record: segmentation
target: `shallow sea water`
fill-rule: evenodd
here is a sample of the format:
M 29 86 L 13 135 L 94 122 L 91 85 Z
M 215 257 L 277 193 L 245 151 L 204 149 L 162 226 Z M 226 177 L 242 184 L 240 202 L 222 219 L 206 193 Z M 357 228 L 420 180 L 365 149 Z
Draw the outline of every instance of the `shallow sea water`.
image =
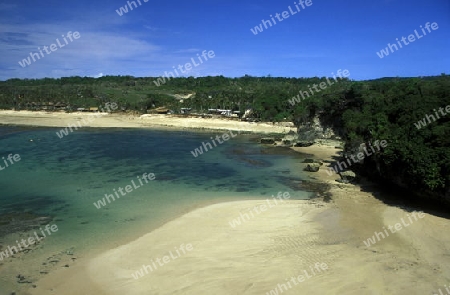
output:
M 0 159 L 11 153 L 20 155 L 21 160 L 0 172 L 0 229 L 0 244 L 5 248 L 20 235 L 25 237 L 38 228 L 40 224 L 32 224 L 27 227 L 15 227 L 16 233 L 8 232 L 8 224 L 13 218 L 19 225 L 22 218 L 49 217 L 49 223 L 58 225 L 58 231 L 46 239 L 29 253 L 21 253 L 19 259 L 9 259 L 0 266 L 0 280 L 9 280 L 9 275 L 25 268 L 33 279 L 38 279 L 41 274 L 36 274 L 40 262 L 55 254 L 71 251 L 77 258 L 99 253 L 135 239 L 173 219 L 196 208 L 219 202 L 252 199 L 267 199 L 281 191 L 290 193 L 292 199 L 308 199 L 313 193 L 295 189 L 286 185 L 290 180 L 300 181 L 308 176 L 300 169 L 301 155 L 260 145 L 253 140 L 258 136 L 241 134 L 196 157 L 191 154 L 193 150 L 217 135 L 221 136 L 226 131 L 208 132 L 163 131 L 135 129 L 84 129 L 76 131 L 61 139 L 56 134 L 56 128 L 28 128 L 2 126 L 0 130 Z M 93 203 L 134 181 L 139 185 L 138 177 L 146 173 L 154 173 L 156 178 L 98 210 Z

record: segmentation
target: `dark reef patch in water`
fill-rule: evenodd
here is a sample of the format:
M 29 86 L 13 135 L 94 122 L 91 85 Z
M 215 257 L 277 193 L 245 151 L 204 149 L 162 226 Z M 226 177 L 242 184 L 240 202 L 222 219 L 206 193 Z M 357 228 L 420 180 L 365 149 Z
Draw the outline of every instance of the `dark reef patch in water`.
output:
M 58 200 L 50 196 L 37 196 L 23 200 L 19 202 L 7 204 L 2 204 L 2 208 L 0 210 L 0 214 L 2 215 L 10 213 L 23 212 L 33 212 L 37 214 L 45 214 L 55 208 L 59 208 L 68 206 L 65 201 Z
M 260 167 L 260 168 L 264 167 L 268 167 L 273 166 L 270 162 L 259 159 L 253 159 L 245 157 L 239 157 L 239 160 L 244 163 L 248 165 L 246 166 Z
M 249 146 L 239 145 L 238 146 L 226 149 L 224 152 L 227 158 L 234 161 L 241 163 L 248 167 L 255 168 L 264 168 L 274 166 L 270 161 L 265 160 L 261 149 L 257 148 L 249 148 Z
M 0 237 L 13 233 L 18 232 L 25 232 L 34 229 L 39 228 L 40 226 L 48 224 L 52 221 L 52 217 L 48 216 L 41 215 L 28 212 L 16 212 L 14 213 L 0 214 Z
M 330 185 L 325 183 L 323 183 L 316 181 L 306 180 L 298 178 L 288 177 L 282 176 L 278 176 L 277 179 L 279 182 L 289 187 L 294 190 L 300 190 L 315 193 L 317 197 L 318 196 L 324 196 L 330 189 Z
M 261 148 L 261 154 L 272 155 L 289 156 L 295 158 L 302 158 L 305 156 L 304 155 L 293 150 L 291 148 L 278 146 L 274 146 L 272 147 L 265 147 Z
M 237 188 L 236 187 L 235 192 L 246 192 L 250 191 L 250 190 L 246 188 L 240 187 L 241 188 Z

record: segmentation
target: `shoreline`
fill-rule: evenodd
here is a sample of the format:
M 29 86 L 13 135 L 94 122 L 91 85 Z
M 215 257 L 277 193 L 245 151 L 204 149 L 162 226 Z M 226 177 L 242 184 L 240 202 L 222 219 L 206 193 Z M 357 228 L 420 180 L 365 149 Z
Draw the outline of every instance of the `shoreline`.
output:
M 127 114 L 89 113 L 75 112 L 71 113 L 57 112 L 31 111 L 22 111 L 0 110 L 0 125 L 44 127 L 67 128 L 70 123 L 76 132 L 76 125 L 80 131 L 84 128 L 144 128 L 160 130 L 189 131 L 197 132 L 205 131 L 229 130 L 259 134 L 285 134 L 297 131 L 292 123 L 279 123 L 275 125 L 265 122 L 258 122 L 258 123 L 234 120 L 230 120 L 225 118 L 209 118 L 181 117 L 169 115 L 150 114 L 138 115 Z

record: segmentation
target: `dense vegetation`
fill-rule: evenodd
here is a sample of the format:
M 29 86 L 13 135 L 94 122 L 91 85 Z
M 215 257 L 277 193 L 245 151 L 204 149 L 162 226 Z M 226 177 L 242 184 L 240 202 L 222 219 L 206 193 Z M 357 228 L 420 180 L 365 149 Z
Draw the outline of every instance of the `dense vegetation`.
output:
M 229 109 L 243 113 L 246 109 L 253 109 L 255 117 L 264 121 L 294 121 L 297 125 L 304 124 L 318 115 L 324 125 L 332 127 L 346 142 L 346 148 L 351 149 L 363 142 L 385 139 L 389 145 L 376 155 L 365 160 L 361 168 L 369 174 L 424 194 L 429 194 L 450 200 L 450 113 L 447 114 L 445 108 L 450 105 L 450 77 L 444 74 L 437 77 L 405 78 L 386 78 L 368 81 L 351 81 L 343 78 L 319 91 L 311 90 L 312 85 L 327 81 L 325 77 L 301 78 L 254 77 L 246 76 L 240 78 L 210 77 L 193 78 L 193 77 L 172 79 L 158 87 L 153 82 L 156 78 L 137 78 L 129 76 L 108 76 L 96 79 L 92 78 L 73 77 L 57 79 L 24 80 L 16 79 L 0 82 L 0 109 L 28 109 L 31 102 L 62 102 L 74 108 L 100 106 L 107 102 L 117 102 L 122 109 L 144 113 L 149 109 L 163 106 L 178 112 L 183 108 L 191 108 L 197 112 L 203 112 L 210 108 Z M 298 102 L 293 103 L 292 97 L 299 95 L 299 91 L 309 91 L 314 94 Z M 435 115 L 436 120 L 426 121 L 427 125 L 417 129 L 416 123 L 427 115 Z M 179 95 L 193 94 L 190 98 L 181 100 Z

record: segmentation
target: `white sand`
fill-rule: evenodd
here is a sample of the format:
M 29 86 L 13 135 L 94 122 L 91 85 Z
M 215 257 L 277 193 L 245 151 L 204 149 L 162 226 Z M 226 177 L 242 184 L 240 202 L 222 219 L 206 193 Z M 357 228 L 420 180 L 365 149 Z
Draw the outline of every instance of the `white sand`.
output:
M 254 123 L 241 121 L 211 118 L 184 118 L 168 115 L 147 114 L 142 115 L 95 113 L 85 113 L 77 112 L 73 113 L 55 112 L 43 112 L 0 110 L 0 124 L 5 124 L 31 126 L 60 127 L 66 127 L 70 124 L 76 126 L 79 120 L 82 127 L 98 127 L 103 128 L 110 127 L 133 128 L 155 128 L 194 129 L 219 130 L 233 130 L 258 133 L 287 133 L 296 130 L 291 123 L 269 124 L 271 123 Z M 84 118 L 84 122 L 80 121 Z
M 330 256 L 323 256 L 314 250 L 314 243 L 319 240 L 318 234 L 322 225 L 311 222 L 314 215 L 325 210 L 325 207 L 319 207 L 306 201 L 285 201 L 259 214 L 254 214 L 253 218 L 233 228 L 229 223 L 241 213 L 248 213 L 253 207 L 266 203 L 263 201 L 244 201 L 217 204 L 193 211 L 171 222 L 131 243 L 106 252 L 88 263 L 84 272 L 78 274 L 78 280 L 88 276 L 91 284 L 100 288 L 85 294 L 111 294 L 263 294 L 292 276 L 298 277 L 306 268 L 311 276 L 309 268 L 317 262 L 332 264 L 334 259 Z M 136 280 L 131 276 L 145 264 L 151 264 L 152 259 L 162 258 L 172 250 L 172 255 L 181 244 L 192 244 L 193 250 L 186 253 Z M 48 294 L 44 286 L 63 280 L 68 276 L 73 280 L 77 280 L 69 270 L 60 272 L 60 276 L 42 280 L 33 294 Z M 326 270 L 302 283 L 302 290 L 308 285 L 313 289 L 314 285 L 325 278 Z M 55 294 L 80 294 L 78 288 L 70 291 L 64 283 L 54 289 Z M 328 246 L 329 250 L 333 252 L 340 246 Z
M 359 203 L 346 199 L 324 207 L 302 201 L 292 201 L 272 208 L 233 229 L 228 222 L 262 202 L 247 201 L 217 204 L 191 212 L 128 244 L 108 251 L 98 257 L 80 263 L 77 267 L 58 271 L 41 280 L 31 294 L 228 294 L 264 294 L 290 278 L 304 273 L 317 262 L 327 264 L 328 269 L 296 285 L 292 282 L 288 294 L 429 294 L 447 282 L 449 276 L 448 235 L 445 231 L 448 221 L 427 214 L 423 220 L 368 248 L 361 242 L 384 224 L 393 224 L 406 214 L 401 209 L 389 208 L 372 198 Z M 167 255 L 182 244 L 193 244 L 193 249 L 136 280 L 131 275 L 143 266 Z M 361 210 L 360 214 L 352 214 L 352 210 Z

